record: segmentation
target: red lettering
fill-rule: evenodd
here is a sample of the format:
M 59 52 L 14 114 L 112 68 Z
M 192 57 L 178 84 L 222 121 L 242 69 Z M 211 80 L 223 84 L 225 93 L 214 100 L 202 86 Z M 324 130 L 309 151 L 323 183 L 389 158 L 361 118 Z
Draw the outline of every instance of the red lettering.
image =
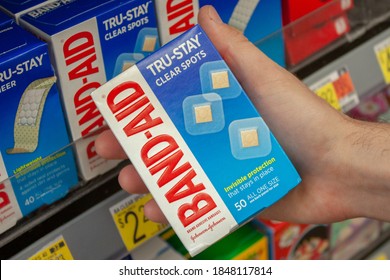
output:
M 0 209 L 10 204 L 10 200 L 7 193 L 5 192 L 5 188 L 4 184 L 0 184 Z
M 169 202 L 170 203 L 174 202 L 178 200 L 194 194 L 205 189 L 205 187 L 202 183 L 196 184 L 192 181 L 195 177 L 197 175 L 195 171 L 192 169 L 177 183 L 165 194 L 165 196 Z M 187 187 L 184 189 L 182 188 Z
M 104 118 L 101 116 L 97 119 L 82 131 L 82 135 L 83 137 L 87 135 L 89 136 L 93 136 L 92 135 L 91 131 L 92 132 L 96 129 L 102 127 L 104 124 Z
M 89 32 L 85 31 L 76 34 L 72 36 L 64 42 L 63 50 L 64 56 L 66 60 L 66 64 L 69 65 L 78 61 L 88 56 L 91 56 L 67 74 L 70 80 L 76 79 L 96 73 L 99 71 L 98 67 L 93 67 L 93 63 L 97 58 L 95 54 L 93 35 Z M 75 55 L 75 57 L 71 57 Z
M 113 114 L 115 114 L 121 110 L 128 106 L 143 95 L 144 95 L 144 91 L 143 90 L 139 84 L 131 81 L 126 82 L 122 83 L 111 90 L 107 97 L 107 104 L 111 110 Z M 116 100 L 120 94 L 128 90 L 130 90 L 131 94 L 129 96 L 125 97 L 119 98 L 121 100 Z
M 159 117 L 158 117 L 154 119 L 149 115 L 154 111 L 154 107 L 150 104 L 144 108 L 137 116 L 126 125 L 123 129 L 127 136 L 129 137 L 140 132 L 147 130 L 153 127 L 163 123 L 161 118 Z
M 169 27 L 169 34 L 176 34 L 181 33 L 188 30 L 195 25 L 192 21 L 194 17 L 193 0 L 186 0 L 178 2 L 174 0 L 168 0 L 166 6 L 168 17 L 168 21 L 171 21 L 177 18 L 181 18 L 179 20 Z M 183 16 L 182 18 L 179 17 Z M 176 4 L 173 3 L 176 2 Z
M 76 108 L 77 108 L 88 102 L 92 102 L 93 104 L 92 96 L 91 98 L 90 94 L 93 90 L 98 88 L 101 84 L 98 82 L 92 82 L 85 85 L 84 85 L 75 93 L 74 98 L 74 103 Z M 83 94 L 85 95 L 83 98 Z
M 92 159 L 92 158 L 97 156 L 96 150 L 95 147 L 95 141 L 93 141 L 89 143 L 87 147 L 87 155 L 88 159 Z
M 192 203 L 188 203 L 181 205 L 178 209 L 178 216 L 180 220 L 184 227 L 186 227 L 212 210 L 217 206 L 211 197 L 211 196 L 205 193 L 201 193 L 197 195 L 192 199 Z M 200 208 L 198 207 L 201 203 L 206 204 Z

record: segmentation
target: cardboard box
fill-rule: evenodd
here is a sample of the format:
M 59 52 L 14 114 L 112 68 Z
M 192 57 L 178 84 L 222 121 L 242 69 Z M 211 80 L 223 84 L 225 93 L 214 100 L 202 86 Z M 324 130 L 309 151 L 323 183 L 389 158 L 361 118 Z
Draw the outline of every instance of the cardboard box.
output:
M 333 42 L 338 39 L 343 35 L 349 32 L 350 28 L 349 20 L 346 15 L 342 15 L 334 19 L 328 21 L 322 25 L 313 28 L 296 36 L 293 32 L 288 32 L 288 28 L 284 33 L 284 37 L 286 49 L 286 60 L 288 65 L 293 66 L 300 63 L 309 57 L 314 55 Z
M 1 26 L 5 24 L 10 24 L 12 22 L 12 18 L 4 13 L 0 11 L 0 26 Z
M 186 259 L 201 260 L 265 260 L 269 259 L 268 252 L 268 244 L 267 237 L 258 230 L 257 226 L 250 222 L 249 222 L 238 229 L 231 234 L 223 238 L 199 254 L 192 258 L 172 229 L 169 229 L 161 234 L 161 238 L 167 241 L 176 251 L 181 253 Z
M 94 142 L 97 136 L 93 134 L 104 126 L 104 120 L 90 97 L 91 92 L 128 67 L 151 53 L 158 48 L 158 40 L 154 8 L 152 1 L 142 0 L 113 1 L 101 0 L 88 1 L 78 0 L 71 1 L 55 1 L 23 15 L 20 20 L 21 25 L 46 41 L 50 47 L 50 54 L 58 77 L 60 89 L 73 141 L 77 141 L 76 149 L 81 175 L 87 181 L 111 169 L 119 163 L 115 160 L 109 161 L 98 156 L 95 150 Z
M 33 9 L 35 9 L 40 6 L 44 4 L 49 2 L 53 2 L 55 0 L 24 0 L 20 1 L 16 0 L 0 0 L 0 10 L 2 10 L 7 14 L 13 18 L 18 22 L 20 15 Z
M 264 121 L 253 106 L 238 82 L 200 26 L 196 26 L 178 38 L 93 92 L 92 96 L 102 114 L 171 224 L 191 255 L 195 255 L 228 234 L 265 208 L 270 206 L 286 194 L 301 181 L 300 177 Z
M 77 173 L 72 150 L 68 148 L 62 149 L 70 144 L 53 70 L 49 58 L 47 45 L 12 22 L 11 24 L 1 25 L 0 39 L 2 43 L 0 50 L 0 158 L 0 184 L 2 200 L 1 205 L 1 230 L 3 231 L 15 224 L 17 220 L 44 205 L 50 204 L 67 194 L 69 189 L 78 183 Z
M 324 225 L 292 224 L 294 223 L 273 221 L 271 220 L 257 219 L 258 224 L 268 238 L 270 247 L 269 248 L 271 259 L 277 260 L 296 259 L 320 259 L 325 257 L 328 251 L 329 247 L 328 227 Z
M 159 33 L 162 45 L 167 43 L 195 25 L 197 22 L 197 15 L 200 7 L 207 5 L 211 5 L 215 7 L 223 21 L 239 29 L 251 42 L 256 43 L 269 36 L 266 42 L 262 42 L 256 45 L 271 58 L 282 66 L 285 66 L 284 46 L 282 30 L 282 13 L 280 0 L 230 0 L 226 1 L 210 0 L 155 0 L 158 21 Z

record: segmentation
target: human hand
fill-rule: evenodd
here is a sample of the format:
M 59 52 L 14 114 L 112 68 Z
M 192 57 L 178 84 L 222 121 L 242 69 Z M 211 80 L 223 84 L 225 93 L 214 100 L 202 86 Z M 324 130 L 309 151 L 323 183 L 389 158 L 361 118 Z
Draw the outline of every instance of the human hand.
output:
M 254 46 L 238 31 L 222 23 L 212 6 L 202 7 L 199 13 L 199 23 L 229 66 L 291 160 L 302 177 L 302 183 L 278 202 L 261 213 L 263 218 L 303 223 L 327 223 L 364 215 L 378 216 L 378 212 L 367 211 L 361 207 L 367 199 L 367 191 L 362 183 L 366 179 L 359 176 L 351 178 L 362 166 L 351 166 L 350 161 L 357 158 L 356 152 L 348 143 L 356 140 L 356 136 L 362 124 L 350 119 L 332 108 L 324 101 L 318 97 L 290 73 L 273 62 Z M 101 134 L 96 141 L 97 152 L 103 157 L 113 159 L 126 158 L 126 155 L 109 129 Z M 121 187 L 130 193 L 146 193 L 147 189 L 132 165 L 122 168 L 118 178 Z M 145 215 L 154 221 L 168 222 L 153 199 L 144 207 Z M 356 178 L 363 180 L 356 186 Z M 354 148 L 359 149 L 358 144 Z

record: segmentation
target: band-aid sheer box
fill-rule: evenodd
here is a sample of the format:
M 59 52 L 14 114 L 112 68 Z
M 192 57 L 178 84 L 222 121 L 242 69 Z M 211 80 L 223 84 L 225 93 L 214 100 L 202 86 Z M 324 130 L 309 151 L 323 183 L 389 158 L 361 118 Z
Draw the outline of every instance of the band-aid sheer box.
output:
M 284 196 L 302 180 L 264 121 L 254 107 L 227 65 L 213 46 L 202 29 L 196 26 L 93 92 L 92 96 L 99 109 L 140 175 L 190 254 L 195 255 L 248 221 L 252 217 Z
M 71 148 L 62 149 L 70 143 L 54 74 L 50 61 L 47 45 L 12 22 L 0 26 L 0 82 L 0 191 L 1 195 L 0 206 L 0 231 L 14 225 L 18 219 L 29 214 L 43 205 L 50 204 L 67 194 L 70 188 L 78 184 L 78 179 L 73 152 Z
M 22 0 L 24 1 L 18 0 L 0 0 L 0 10 L 1 10 L 13 18 L 18 22 L 20 15 L 30 10 L 35 9 L 42 5 L 46 3 L 56 1 L 54 0 Z
M 192 27 L 197 23 L 197 15 L 200 8 L 206 5 L 212 5 L 218 12 L 223 22 L 227 23 L 242 32 L 251 42 L 256 43 L 262 40 L 262 42 L 256 45 L 273 60 L 282 66 L 285 66 L 284 44 L 282 32 L 282 16 L 281 1 L 269 0 L 226 0 L 222 1 L 218 0 L 180 0 L 176 1 L 166 0 L 155 0 L 160 39 L 162 45 L 170 41 Z
M 79 164 L 80 174 L 85 180 L 89 180 L 108 171 L 117 165 L 120 161 L 114 160 L 107 160 L 98 156 L 95 150 L 96 131 L 105 125 L 104 120 L 90 97 L 90 93 L 108 80 L 117 75 L 157 49 L 159 45 L 154 8 L 151 0 L 109 0 L 96 0 L 92 1 L 74 0 L 72 1 L 55 1 L 25 14 L 20 17 L 20 24 L 27 29 L 46 41 L 50 47 L 50 53 L 58 77 L 60 89 L 73 141 L 77 141 L 75 146 Z

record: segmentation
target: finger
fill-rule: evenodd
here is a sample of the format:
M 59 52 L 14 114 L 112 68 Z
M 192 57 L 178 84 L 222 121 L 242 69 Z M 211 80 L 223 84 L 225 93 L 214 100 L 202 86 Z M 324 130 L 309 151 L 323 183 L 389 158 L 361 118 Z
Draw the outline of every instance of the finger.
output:
M 152 199 L 145 204 L 144 209 L 144 213 L 146 217 L 152 221 L 159 223 L 168 224 L 168 221 L 158 205 L 154 199 Z
M 95 146 L 97 154 L 104 158 L 109 159 L 127 159 L 127 155 L 125 153 L 123 149 L 115 137 L 111 130 L 105 130 L 99 135 L 95 141 Z
M 118 176 L 118 179 L 119 183 L 123 189 L 129 193 L 136 194 L 140 194 L 147 193 L 149 192 L 146 186 L 142 180 L 138 173 L 135 169 L 133 165 L 126 165 L 120 172 Z

